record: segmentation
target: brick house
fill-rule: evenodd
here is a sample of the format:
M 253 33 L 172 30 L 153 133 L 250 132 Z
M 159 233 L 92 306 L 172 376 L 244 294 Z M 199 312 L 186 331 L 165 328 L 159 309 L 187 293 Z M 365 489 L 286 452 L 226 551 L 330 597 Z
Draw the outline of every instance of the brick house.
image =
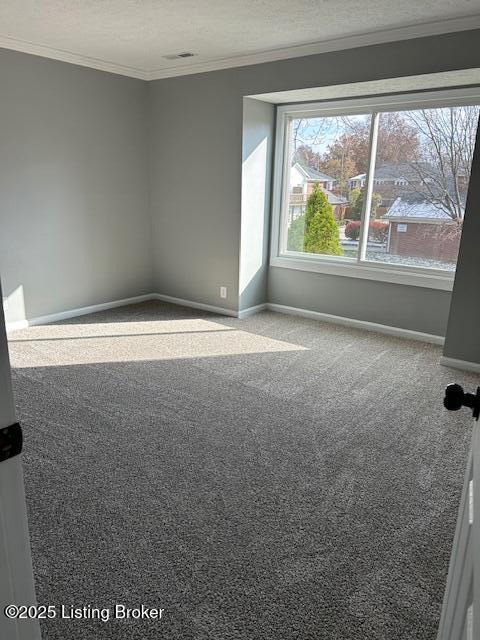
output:
M 304 165 L 297 162 L 292 165 L 290 173 L 288 222 L 290 222 L 304 213 L 308 197 L 312 192 L 315 185 L 319 185 L 327 196 L 328 202 L 332 205 L 334 214 L 338 221 L 344 218 L 348 203 L 346 198 L 333 192 L 337 183 L 336 179 L 312 168 Z
M 392 254 L 434 259 L 444 262 L 454 262 L 457 257 L 461 233 L 461 222 L 454 221 L 441 206 L 428 201 L 420 194 L 405 194 L 396 198 L 389 210 L 381 218 L 389 221 L 389 231 L 386 252 Z

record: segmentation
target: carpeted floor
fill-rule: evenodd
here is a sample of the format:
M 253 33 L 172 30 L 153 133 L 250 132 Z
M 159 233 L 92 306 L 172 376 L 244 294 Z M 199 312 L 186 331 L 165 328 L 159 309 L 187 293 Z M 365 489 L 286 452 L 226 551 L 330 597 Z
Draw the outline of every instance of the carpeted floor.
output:
M 40 604 L 110 607 L 119 602 L 131 607 L 143 605 L 165 608 L 162 621 L 49 620 L 42 625 L 44 640 L 174 640 L 435 640 L 470 433 L 468 413 L 448 414 L 442 407 L 443 388 L 453 380 L 472 388 L 479 378 L 439 366 L 440 348 L 267 312 L 241 321 L 160 303 L 146 303 L 16 332 L 10 342 L 16 400 L 25 435 L 24 468 L 38 598 Z

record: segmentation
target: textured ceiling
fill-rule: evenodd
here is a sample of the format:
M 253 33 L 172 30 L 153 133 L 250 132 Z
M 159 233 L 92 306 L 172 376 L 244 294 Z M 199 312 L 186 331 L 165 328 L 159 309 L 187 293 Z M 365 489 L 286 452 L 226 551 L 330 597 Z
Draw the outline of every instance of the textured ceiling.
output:
M 102 67 L 96 61 L 124 68 L 125 74 L 153 76 L 165 70 L 189 68 L 193 65 L 213 65 L 217 61 L 223 61 L 223 66 L 235 66 L 235 57 L 262 54 L 285 48 L 324 42 L 340 38 L 405 27 L 413 28 L 414 33 L 421 34 L 421 26 L 429 23 L 475 16 L 471 23 L 472 29 L 480 25 L 480 0 L 307 0 L 35 0 L 0 0 L 0 46 L 75 61 L 74 56 L 87 58 L 82 63 Z M 198 57 L 183 60 L 165 60 L 165 55 L 192 50 Z M 454 23 L 451 30 L 446 21 L 443 31 L 456 30 Z M 461 28 L 469 28 L 467 20 Z M 437 25 L 437 33 L 443 29 Z

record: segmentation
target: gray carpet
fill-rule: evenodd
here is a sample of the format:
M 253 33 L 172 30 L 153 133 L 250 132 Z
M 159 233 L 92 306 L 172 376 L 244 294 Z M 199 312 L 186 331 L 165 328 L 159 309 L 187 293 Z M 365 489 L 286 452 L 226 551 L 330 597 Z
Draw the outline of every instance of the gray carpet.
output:
M 45 640 L 109 639 L 248 640 L 402 640 L 435 639 L 470 434 L 470 422 L 466 413 L 449 414 L 441 408 L 444 385 L 454 380 L 473 388 L 478 378 L 439 366 L 440 348 L 267 312 L 241 321 L 159 303 L 147 303 L 12 333 L 10 345 L 16 400 L 25 435 L 24 468 L 38 598 L 41 604 L 111 607 L 116 603 L 164 607 L 163 621 L 47 621 L 42 626 Z

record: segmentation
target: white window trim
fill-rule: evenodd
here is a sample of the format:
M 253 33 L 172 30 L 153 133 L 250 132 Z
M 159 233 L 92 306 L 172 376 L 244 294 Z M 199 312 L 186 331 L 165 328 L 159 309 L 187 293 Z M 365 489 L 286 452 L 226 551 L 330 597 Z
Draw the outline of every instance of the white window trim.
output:
M 327 102 L 277 106 L 276 134 L 273 184 L 271 250 L 270 266 L 358 278 L 452 291 L 455 272 L 371 261 L 365 259 L 366 238 L 362 238 L 363 232 L 369 222 L 365 215 L 365 209 L 369 198 L 368 187 L 372 188 L 374 171 L 376 134 L 374 129 L 375 115 L 380 112 L 466 105 L 480 103 L 480 87 L 469 88 L 364 98 L 348 99 Z M 288 174 L 289 140 L 288 129 L 291 119 L 300 118 L 339 115 L 372 115 L 371 146 L 372 150 L 366 175 L 367 195 L 361 218 L 363 223 L 357 259 L 291 252 L 286 250 L 286 230 L 285 217 L 288 213 L 287 209 L 288 197 Z

